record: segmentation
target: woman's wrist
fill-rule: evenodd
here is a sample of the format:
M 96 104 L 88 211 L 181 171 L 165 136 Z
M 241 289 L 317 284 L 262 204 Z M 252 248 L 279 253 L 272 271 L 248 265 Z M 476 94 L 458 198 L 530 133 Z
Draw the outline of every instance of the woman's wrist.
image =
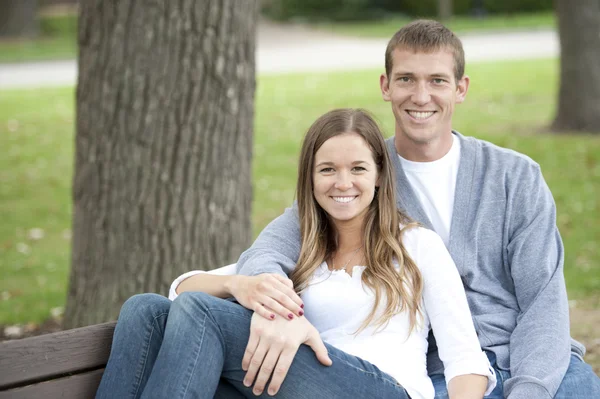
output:
M 223 285 L 223 288 L 228 295 L 237 298 L 235 294 L 236 293 L 236 289 L 239 285 L 241 280 L 247 276 L 237 275 L 234 275 L 228 276 Z

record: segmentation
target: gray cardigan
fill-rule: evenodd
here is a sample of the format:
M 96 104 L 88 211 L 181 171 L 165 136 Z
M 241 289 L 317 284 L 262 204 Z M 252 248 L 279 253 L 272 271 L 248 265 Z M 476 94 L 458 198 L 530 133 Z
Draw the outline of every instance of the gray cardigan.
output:
M 569 365 L 571 349 L 583 356 L 585 348 L 570 338 L 568 304 L 563 272 L 563 246 L 556 224 L 556 211 L 553 198 L 542 176 L 539 165 L 526 156 L 471 137 L 466 137 L 454 132 L 461 141 L 461 153 L 448 248 L 463 281 L 474 322 L 482 348 L 495 354 L 498 367 L 510 371 L 512 377 L 504 382 L 504 393 L 511 398 L 553 398 Z M 238 262 L 238 272 L 247 276 L 264 273 L 291 273 L 299 256 L 300 238 L 297 209 L 294 205 L 268 225 L 249 249 L 242 254 Z M 433 230 L 432 226 L 401 167 L 393 142 L 391 137 L 386 141 L 395 167 L 397 182 L 397 205 L 416 221 Z M 430 374 L 444 372 L 431 334 L 427 368 Z

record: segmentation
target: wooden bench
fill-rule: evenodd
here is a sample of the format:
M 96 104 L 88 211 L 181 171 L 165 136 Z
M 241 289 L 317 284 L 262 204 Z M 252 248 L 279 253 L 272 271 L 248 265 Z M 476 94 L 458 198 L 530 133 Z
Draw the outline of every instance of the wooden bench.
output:
M 0 399 L 21 399 L 40 398 L 44 399 L 65 398 L 85 399 L 94 397 L 110 352 L 115 322 L 106 323 L 39 336 L 11 341 L 0 342 Z

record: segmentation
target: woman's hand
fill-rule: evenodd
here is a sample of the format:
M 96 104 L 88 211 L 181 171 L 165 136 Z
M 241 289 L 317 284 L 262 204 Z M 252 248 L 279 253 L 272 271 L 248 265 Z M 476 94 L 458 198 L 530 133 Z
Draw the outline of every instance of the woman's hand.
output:
M 249 340 L 242 361 L 242 368 L 246 373 L 243 383 L 247 387 L 254 385 L 253 392 L 257 396 L 262 394 L 269 381 L 268 394 L 272 396 L 276 395 L 286 376 L 300 345 L 305 344 L 313 350 L 318 361 L 325 366 L 332 366 L 332 361 L 328 355 L 328 351 L 315 327 L 305 318 L 296 318 L 289 323 L 279 318 L 273 322 L 269 322 L 255 312 L 252 317 Z
M 236 275 L 229 279 L 226 285 L 229 292 L 243 306 L 257 313 L 266 319 L 271 320 L 275 318 L 275 313 L 289 320 L 293 319 L 294 315 L 301 316 L 304 314 L 303 309 L 303 302 L 293 289 L 293 284 L 291 280 L 278 274 L 262 274 L 255 276 L 250 276 Z

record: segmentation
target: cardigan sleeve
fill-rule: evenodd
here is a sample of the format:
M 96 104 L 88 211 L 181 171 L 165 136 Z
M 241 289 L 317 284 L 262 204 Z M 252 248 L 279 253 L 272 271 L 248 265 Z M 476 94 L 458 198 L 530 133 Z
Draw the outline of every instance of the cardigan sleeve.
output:
M 237 263 L 237 274 L 252 276 L 267 273 L 276 273 L 286 277 L 294 269 L 299 258 L 300 253 L 301 241 L 297 206 L 295 203 L 292 208 L 287 208 L 282 215 L 277 218 L 267 225 L 249 249 L 243 252 Z
M 537 164 L 531 163 L 514 172 L 514 187 L 510 187 L 507 214 L 509 234 L 507 256 L 519 309 L 516 326 L 510 337 L 510 368 L 511 378 L 505 381 L 504 391 L 509 399 L 530 398 L 553 398 L 559 387 L 568 367 L 570 355 L 569 312 L 563 269 L 563 245 L 556 224 L 556 209 L 551 193 L 544 180 Z

